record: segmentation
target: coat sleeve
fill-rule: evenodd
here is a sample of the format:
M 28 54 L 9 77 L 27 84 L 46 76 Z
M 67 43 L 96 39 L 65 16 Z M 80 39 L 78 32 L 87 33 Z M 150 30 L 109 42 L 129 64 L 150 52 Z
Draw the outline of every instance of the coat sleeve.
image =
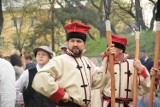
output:
M 160 72 L 157 73 L 157 77 L 155 83 L 155 84 L 157 88 L 157 93 L 159 97 L 160 95 Z
M 0 101 L 1 99 L 0 103 L 0 107 L 14 107 L 15 105 L 16 95 L 15 80 L 15 73 L 14 69 L 10 63 L 4 60 L 3 64 L 1 61 L 0 68 L 1 68 L 0 71 L 1 75 L 0 73 L 1 78 L 0 83 L 1 87 L 0 85 L 0 96 L 1 94 L 0 98 L 1 97 Z
M 20 77 L 16 82 L 16 101 L 23 101 L 23 90 L 27 88 L 28 87 L 29 79 L 28 69 L 24 71 Z
M 61 66 L 63 65 L 59 63 L 62 63 L 58 60 L 51 59 L 35 76 L 33 82 L 32 87 L 38 92 L 39 92 L 45 96 L 46 96 L 50 99 L 55 101 L 59 101 L 60 100 L 64 97 L 64 93 L 65 93 L 63 89 L 57 85 L 56 79 L 60 77 L 62 74 Z
M 150 83 L 151 83 L 150 79 L 150 75 L 147 69 L 146 68 L 145 66 L 141 74 L 138 74 L 138 94 L 140 95 L 144 95 L 148 93 L 149 91 Z
M 105 86 L 106 82 L 107 84 L 107 70 L 106 72 L 107 68 L 107 57 L 105 57 L 104 59 L 103 57 L 102 65 L 99 69 L 99 67 L 94 67 L 96 66 L 92 67 L 94 69 L 91 71 L 95 71 L 94 72 L 92 76 L 92 87 L 93 89 L 97 89 L 102 87 Z

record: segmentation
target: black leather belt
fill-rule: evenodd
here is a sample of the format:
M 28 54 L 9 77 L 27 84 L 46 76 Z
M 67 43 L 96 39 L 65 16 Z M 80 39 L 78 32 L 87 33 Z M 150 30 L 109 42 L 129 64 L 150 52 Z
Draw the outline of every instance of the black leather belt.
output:
M 66 102 L 60 101 L 59 103 L 58 101 L 58 106 L 73 107 L 81 107 L 81 106 L 72 102 Z

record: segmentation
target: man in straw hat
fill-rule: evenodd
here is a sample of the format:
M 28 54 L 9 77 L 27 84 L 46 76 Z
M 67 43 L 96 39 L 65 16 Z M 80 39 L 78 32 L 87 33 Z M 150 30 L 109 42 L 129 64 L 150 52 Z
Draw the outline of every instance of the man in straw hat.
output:
M 45 96 L 44 96 L 41 94 L 35 91 L 31 86 L 32 86 L 32 82 L 34 77 L 36 73 L 40 71 L 45 64 L 53 57 L 53 53 L 51 49 L 47 46 L 41 46 L 39 47 L 34 49 L 33 52 L 35 56 L 37 63 L 36 67 L 33 67 L 25 70 L 20 77 L 16 82 L 17 99 L 17 101 L 21 101 L 23 98 L 24 102 L 24 106 L 27 107 L 54 107 L 56 106 L 56 102 L 50 100 Z

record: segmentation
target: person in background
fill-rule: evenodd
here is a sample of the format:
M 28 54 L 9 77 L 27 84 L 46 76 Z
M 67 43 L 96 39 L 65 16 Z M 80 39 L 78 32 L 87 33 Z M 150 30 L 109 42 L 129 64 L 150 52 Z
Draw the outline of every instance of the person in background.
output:
M 160 103 L 160 65 L 158 70 L 158 68 L 153 68 L 152 66 L 150 73 L 151 76 L 155 75 L 155 72 L 157 72 L 157 76 L 155 82 L 155 90 L 154 94 L 152 107 L 159 107 Z M 138 107 L 148 107 L 149 97 L 149 93 L 145 95 L 138 101 Z
M 112 43 L 114 44 L 116 53 L 115 58 L 114 70 L 115 78 L 115 90 L 115 103 L 116 101 L 115 107 L 132 107 L 132 103 L 133 99 L 132 100 L 133 91 L 134 69 L 137 69 L 138 76 L 137 78 L 138 82 L 137 89 L 138 96 L 140 96 L 144 95 L 149 92 L 149 85 L 148 85 L 150 82 L 150 76 L 145 66 L 144 67 L 138 59 L 127 59 L 125 56 L 125 52 L 128 41 L 126 37 L 122 36 L 120 36 L 112 35 Z M 107 71 L 107 80 L 106 78 L 107 83 L 105 87 L 102 89 L 103 101 L 103 107 L 110 107 L 111 105 L 111 75 L 109 71 Z M 107 55 L 110 53 L 106 52 L 106 56 Z M 109 68 L 108 66 L 107 70 Z
M 32 61 L 32 55 L 28 54 L 26 55 L 25 56 L 25 61 L 26 65 L 25 69 L 28 69 L 36 66 L 37 65 L 33 62 Z
M 0 107 L 14 107 L 15 105 L 16 94 L 15 81 L 15 72 L 13 67 L 9 62 L 4 59 L 0 58 Z
M 156 82 L 155 87 L 156 85 L 156 93 L 160 98 L 160 64 L 158 69 L 156 68 L 152 68 L 151 71 L 151 75 L 154 75 L 156 71 L 157 73 Z
M 62 44 L 60 48 L 61 48 L 61 50 L 59 54 L 57 55 L 61 55 L 66 53 L 67 51 L 67 43 L 65 42 L 66 43 Z
M 32 82 L 36 73 L 40 71 L 45 64 L 53 57 L 53 53 L 51 49 L 47 46 L 41 46 L 39 47 L 34 49 L 33 52 L 35 56 L 37 63 L 37 65 L 36 66 L 25 70 L 20 77 L 16 82 L 17 101 L 17 103 L 22 102 L 24 99 L 24 106 L 27 107 L 54 107 L 56 106 L 56 102 L 49 100 L 48 98 L 37 92 L 30 86 L 32 86 Z
M 146 67 L 149 72 L 150 72 L 150 71 L 153 66 L 153 60 L 147 56 L 147 51 L 145 50 L 141 50 L 140 55 L 141 53 L 141 57 L 140 60 L 143 66 L 144 65 Z
M 65 28 L 67 32 L 67 53 L 63 54 L 51 59 L 41 70 L 41 71 L 37 73 L 33 81 L 32 87 L 38 92 L 39 92 L 46 96 L 50 99 L 58 102 L 58 106 L 63 107 L 93 107 L 91 104 L 91 98 L 94 97 L 91 93 L 91 89 L 95 88 L 94 89 L 102 87 L 105 83 L 105 79 L 106 77 L 105 73 L 106 71 L 106 67 L 107 57 L 104 58 L 102 62 L 103 63 L 101 67 L 97 67 L 90 59 L 84 56 L 83 55 L 83 54 L 85 50 L 87 35 L 86 35 L 90 28 L 90 26 L 84 24 L 79 22 L 73 22 L 68 24 L 67 25 L 66 23 Z M 116 54 L 112 46 L 110 54 Z M 97 106 L 95 105 L 95 107 L 99 107 Z
M 61 46 L 61 50 L 65 53 L 67 52 L 67 43 L 65 43 Z
M 19 79 L 20 76 L 24 70 L 22 66 L 22 59 L 20 55 L 16 53 L 15 53 L 11 55 L 10 58 L 10 63 L 11 63 L 15 70 L 16 80 Z

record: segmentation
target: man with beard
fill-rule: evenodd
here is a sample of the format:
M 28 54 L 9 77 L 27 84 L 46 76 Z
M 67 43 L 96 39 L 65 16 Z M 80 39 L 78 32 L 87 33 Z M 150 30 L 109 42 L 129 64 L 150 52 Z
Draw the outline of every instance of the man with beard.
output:
M 67 53 L 56 57 L 50 60 L 46 66 L 43 67 L 41 71 L 37 73 L 34 79 L 32 87 L 37 91 L 48 97 L 53 100 L 57 101 L 59 107 L 89 107 L 93 107 L 90 102 L 91 102 L 91 88 L 99 88 L 105 84 L 106 74 L 105 76 L 106 68 L 105 64 L 106 65 L 107 58 L 106 56 L 103 60 L 102 65 L 100 68 L 96 67 L 90 59 L 84 56 L 82 56 L 84 51 L 85 51 L 86 39 L 86 34 L 90 28 L 90 27 L 84 24 L 77 22 L 72 22 L 74 23 L 66 24 L 65 27 L 67 31 Z M 110 47 L 110 54 L 115 54 L 114 47 Z M 100 106 L 95 106 L 98 107 Z

